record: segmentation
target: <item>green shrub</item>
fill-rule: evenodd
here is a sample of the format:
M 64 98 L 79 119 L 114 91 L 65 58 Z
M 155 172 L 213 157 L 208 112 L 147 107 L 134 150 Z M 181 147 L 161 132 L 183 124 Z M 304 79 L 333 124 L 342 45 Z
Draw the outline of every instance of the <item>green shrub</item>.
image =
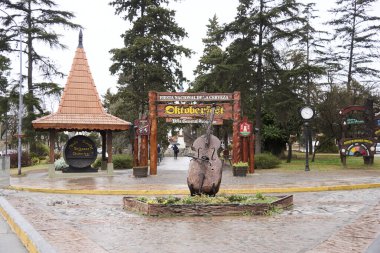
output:
M 320 138 L 319 143 L 322 144 L 324 145 L 317 147 L 317 153 L 337 153 L 339 152 L 338 148 L 333 139 L 329 140 L 324 136 L 325 137 Z
M 21 167 L 25 167 L 33 165 L 32 164 L 32 163 L 29 153 L 25 152 L 22 152 L 21 161 Z M 13 168 L 17 168 L 18 166 L 18 153 L 13 153 L 9 155 L 10 157 L 10 167 Z
M 233 167 L 248 167 L 249 166 L 248 162 L 243 162 L 241 161 L 237 163 L 233 163 Z
M 34 165 L 38 164 L 40 161 L 38 157 L 31 157 L 31 164 Z
M 61 153 L 57 153 L 57 151 L 54 155 L 55 160 L 59 160 L 62 156 Z
M 130 155 L 122 154 L 116 154 L 118 155 L 113 155 L 112 160 L 114 168 L 115 169 L 129 169 L 133 167 L 133 160 L 131 156 Z M 101 159 L 99 156 L 91 166 L 94 168 L 100 168 L 101 166 Z
M 262 153 L 264 154 L 259 154 L 255 155 L 255 168 L 260 169 L 269 169 L 277 167 L 280 163 L 280 159 L 275 156 L 269 153 Z
M 45 157 L 49 155 L 49 147 L 46 145 L 42 143 L 38 142 L 36 143 L 35 154 L 39 157 Z
M 129 169 L 133 167 L 133 160 L 131 156 L 129 155 L 124 154 L 120 154 L 118 155 L 114 155 L 113 158 L 113 163 L 114 169 Z
M 245 196 L 237 195 L 225 195 L 221 194 L 218 196 L 213 197 L 206 195 L 185 196 L 181 198 L 177 197 L 171 195 L 162 197 L 138 197 L 137 200 L 148 204 L 178 205 L 183 205 L 206 204 L 211 204 L 215 205 L 235 203 L 243 204 L 266 203 L 271 203 L 279 199 L 278 197 L 270 196 L 265 196 L 258 192 L 255 196 L 249 195 L 243 195 Z
M 69 166 L 65 161 L 63 158 L 61 158 L 59 159 L 54 162 L 55 170 L 63 170 L 65 168 L 69 167 Z
M 101 166 L 101 158 L 97 158 L 93 164 L 90 166 L 93 168 L 100 168 Z

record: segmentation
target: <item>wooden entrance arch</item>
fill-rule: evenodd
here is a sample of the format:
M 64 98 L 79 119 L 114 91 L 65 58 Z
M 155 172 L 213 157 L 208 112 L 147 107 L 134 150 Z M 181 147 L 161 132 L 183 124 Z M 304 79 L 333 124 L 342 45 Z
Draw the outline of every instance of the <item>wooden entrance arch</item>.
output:
M 178 93 L 149 91 L 149 119 L 151 124 L 150 139 L 150 175 L 157 175 L 157 160 L 158 156 L 157 151 L 157 127 L 157 118 L 160 117 L 166 118 L 168 122 L 188 122 L 201 123 L 201 116 L 207 115 L 209 113 L 212 101 L 217 104 L 217 110 L 215 116 L 215 124 L 223 124 L 223 120 L 233 120 L 233 163 L 240 161 L 239 123 L 241 120 L 241 99 L 240 92 L 226 93 L 188 93 L 182 92 Z

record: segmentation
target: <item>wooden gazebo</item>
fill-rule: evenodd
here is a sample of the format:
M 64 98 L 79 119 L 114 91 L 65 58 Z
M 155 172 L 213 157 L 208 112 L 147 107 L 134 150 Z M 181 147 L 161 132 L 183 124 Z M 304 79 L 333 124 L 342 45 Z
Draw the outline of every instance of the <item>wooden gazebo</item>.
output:
M 54 164 L 54 150 L 55 136 L 57 131 L 99 131 L 102 137 L 102 166 L 107 165 L 107 173 L 111 175 L 113 171 L 112 156 L 112 131 L 119 131 L 128 130 L 131 125 L 131 123 L 118 118 L 105 112 L 100 100 L 100 98 L 93 80 L 83 46 L 82 31 L 80 31 L 79 38 L 79 42 L 68 78 L 60 102 L 59 107 L 57 112 L 37 119 L 32 122 L 34 129 L 42 131 L 49 131 L 50 135 L 50 151 L 49 160 L 51 164 Z M 52 177 L 55 175 L 54 166 L 49 171 L 49 176 Z M 106 150 L 108 154 L 108 158 L 106 158 Z

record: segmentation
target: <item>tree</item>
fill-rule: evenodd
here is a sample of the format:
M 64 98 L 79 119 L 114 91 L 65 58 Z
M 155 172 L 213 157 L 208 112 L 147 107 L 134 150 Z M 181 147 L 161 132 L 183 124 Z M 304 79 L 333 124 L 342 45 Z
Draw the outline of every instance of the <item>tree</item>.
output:
M 306 93 L 306 104 L 312 105 L 312 87 L 315 87 L 316 83 L 316 79 L 320 78 L 325 71 L 323 67 L 319 58 L 325 48 L 324 44 L 329 41 L 325 38 L 321 38 L 321 35 L 325 35 L 326 32 L 315 29 L 311 24 L 312 20 L 318 17 L 314 15 L 315 9 L 314 10 L 315 3 L 308 3 L 302 11 L 302 15 L 304 16 L 304 25 L 300 29 L 300 33 L 301 37 L 299 41 L 301 46 L 296 49 L 299 53 L 303 54 L 302 58 L 303 60 L 301 64 L 298 67 L 299 76 L 303 79 L 304 83 L 304 89 Z
M 5 73 L 10 69 L 9 64 L 10 66 L 10 60 L 4 56 L 0 54 L 0 125 L 6 125 L 7 123 L 7 114 L 9 106 L 9 97 L 8 80 Z M 7 133 L 6 132 L 7 126 L 5 126 L 0 133 L 0 139 L 2 139 L 2 136 Z
M 65 49 L 65 46 L 59 42 L 60 35 L 55 32 L 54 26 L 62 26 L 66 28 L 75 29 L 81 27 L 77 24 L 70 22 L 71 19 L 75 17 L 73 13 L 67 11 L 59 10 L 58 5 L 52 0 L 21 0 L 17 1 L 7 0 L 0 1 L 0 7 L 6 9 L 10 16 L 0 17 L 0 19 L 8 30 L 12 32 L 8 39 L 8 42 L 17 41 L 20 31 L 23 35 L 24 52 L 27 56 L 27 94 L 25 95 L 24 102 L 26 104 L 27 114 L 26 120 L 24 120 L 24 129 L 33 150 L 35 133 L 30 123 L 36 118 L 36 112 L 40 115 L 44 115 L 45 111 L 40 105 L 40 99 L 34 94 L 39 91 L 44 92 L 48 91 L 51 94 L 59 94 L 61 90 L 58 85 L 52 82 L 36 82 L 35 73 L 35 68 L 38 68 L 44 79 L 50 80 L 54 76 L 64 76 L 55 65 L 52 59 L 39 53 L 36 44 L 40 43 L 48 46 L 53 49 Z M 12 23 L 12 19 L 17 21 L 19 28 Z
M 264 114 L 267 121 L 264 121 L 263 136 L 264 145 L 267 149 L 269 145 L 271 152 L 278 155 L 281 150 L 274 149 L 284 147 L 284 143 L 288 143 L 288 149 L 287 162 L 290 162 L 292 157 L 292 144 L 294 141 L 294 136 L 298 136 L 302 123 L 299 114 L 299 109 L 304 105 L 305 91 L 305 60 L 306 56 L 303 51 L 289 49 L 277 54 L 276 61 L 280 68 L 273 73 L 272 90 L 266 92 L 264 99 Z
M 299 15 L 299 10 L 300 4 L 293 0 L 282 1 L 268 0 L 269 1 L 259 0 L 255 1 L 249 0 L 239 0 L 240 4 L 238 8 L 238 14 L 231 25 L 233 34 L 245 34 L 239 40 L 248 38 L 252 41 L 253 45 L 250 51 L 249 58 L 253 67 L 254 73 L 250 72 L 252 77 L 248 86 L 254 87 L 255 91 L 256 111 L 255 116 L 255 127 L 260 130 L 256 135 L 256 152 L 261 153 L 261 131 L 263 126 L 262 117 L 263 96 L 273 80 L 265 78 L 267 74 L 277 69 L 276 63 L 274 59 L 276 52 L 275 48 L 276 44 L 282 41 L 291 41 L 299 36 L 298 28 L 302 24 L 303 20 Z M 241 24 L 243 25 L 234 25 L 234 23 Z
M 329 10 L 336 18 L 326 23 L 334 27 L 335 33 L 332 40 L 339 40 L 337 46 L 339 56 L 339 60 L 343 65 L 343 74 L 346 79 L 345 83 L 348 91 L 352 88 L 352 81 L 355 80 L 367 85 L 372 84 L 379 81 L 380 74 L 379 73 L 380 70 L 375 67 L 373 63 L 378 60 L 379 55 L 378 51 L 379 47 L 378 45 L 380 41 L 378 35 L 380 31 L 380 17 L 370 15 L 371 6 L 378 0 L 336 0 L 336 7 Z M 370 80 L 370 78 L 377 78 L 377 80 Z
M 194 82 L 192 83 L 190 91 L 197 92 L 228 92 L 225 87 L 223 79 L 225 76 L 226 69 L 222 67 L 224 63 L 225 57 L 225 53 L 222 48 L 222 43 L 224 39 L 224 35 L 223 28 L 219 24 L 215 14 L 212 19 L 209 19 L 209 23 L 207 26 L 207 38 L 202 39 L 204 46 L 203 54 L 200 59 L 199 63 L 194 72 L 196 76 Z
M 124 40 L 124 47 L 111 50 L 113 64 L 110 68 L 111 73 L 118 75 L 119 91 L 128 102 L 124 103 L 126 110 L 140 115 L 146 113 L 148 102 L 147 98 L 149 90 L 163 91 L 175 91 L 180 88 L 185 80 L 181 69 L 180 56 L 190 57 L 192 51 L 178 44 L 187 35 L 183 28 L 179 27 L 174 19 L 175 15 L 175 11 L 164 8 L 163 5 L 168 4 L 168 0 L 153 0 L 149 1 L 143 0 L 115 0 L 110 3 L 115 9 L 116 15 L 122 15 L 124 19 L 132 24 L 132 28 L 128 30 L 121 36 Z
M 9 123 L 11 120 L 9 117 L 8 112 L 12 106 L 12 102 L 15 102 L 11 99 L 14 98 L 14 90 L 11 89 L 11 84 L 9 79 L 10 63 L 10 59 L 4 55 L 10 51 L 8 40 L 8 32 L 4 29 L 0 28 L 0 125 L 5 126 L 0 128 L 1 129 L 0 136 L 1 140 L 5 134 L 6 136 L 9 129 Z

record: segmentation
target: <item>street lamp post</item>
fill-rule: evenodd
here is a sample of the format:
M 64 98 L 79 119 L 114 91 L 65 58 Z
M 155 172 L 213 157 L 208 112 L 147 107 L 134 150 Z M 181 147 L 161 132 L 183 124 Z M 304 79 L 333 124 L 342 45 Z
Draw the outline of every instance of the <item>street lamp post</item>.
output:
M 21 140 L 22 132 L 22 116 L 23 106 L 22 85 L 22 78 L 23 80 L 22 73 L 22 39 L 21 26 L 17 25 L 17 24 L 13 18 L 6 12 L 5 11 L 0 9 L 0 10 L 8 16 L 18 29 L 19 31 L 19 54 L 20 64 L 19 85 L 19 101 L 18 122 L 18 132 L 17 137 L 18 135 L 18 175 L 21 175 L 21 168 L 22 148 L 22 144 Z
M 305 128 L 305 149 L 306 147 L 305 153 L 306 151 L 305 156 L 306 154 L 305 159 L 305 171 L 310 171 L 309 162 L 309 122 L 306 121 L 304 124 Z
M 311 107 L 307 106 L 305 106 L 301 108 L 300 113 L 301 116 L 304 121 L 304 125 L 305 129 L 304 128 L 305 138 L 305 146 L 306 150 L 305 159 L 305 171 L 310 171 L 309 162 L 309 133 L 310 125 L 309 121 L 314 117 L 314 111 Z

